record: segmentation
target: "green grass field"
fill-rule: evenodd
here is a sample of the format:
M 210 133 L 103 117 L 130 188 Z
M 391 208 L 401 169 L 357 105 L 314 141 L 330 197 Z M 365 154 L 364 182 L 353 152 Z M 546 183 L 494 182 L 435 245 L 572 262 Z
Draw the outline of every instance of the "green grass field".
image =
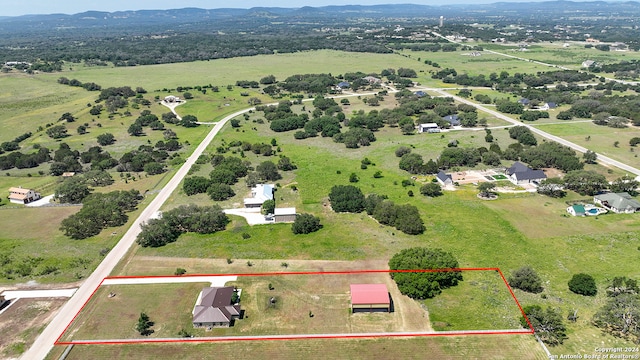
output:
M 535 195 L 501 195 L 497 201 L 483 202 L 476 197 L 477 190 L 469 184 L 436 199 L 420 196 L 418 187 L 432 177 L 418 176 L 413 186 L 402 187 L 402 180 L 411 180 L 411 175 L 399 169 L 394 150 L 401 145 L 410 146 L 426 160 L 437 157 L 450 140 L 458 140 L 461 146 L 488 147 L 482 131 L 464 131 L 403 136 L 398 128 L 385 128 L 376 133 L 377 141 L 366 147 L 352 150 L 323 137 L 295 141 L 292 132 L 274 133 L 266 125 L 253 122 L 262 115 L 253 113 L 238 131 L 226 126 L 207 151 L 213 154 L 223 141 L 269 142 L 276 138 L 280 151 L 298 165 L 298 169 L 284 174 L 276 201 L 319 216 L 324 228 L 314 234 L 294 236 L 287 224 L 249 227 L 243 219 L 234 217 L 227 230 L 211 235 L 187 234 L 174 243 L 158 249 L 136 249 L 126 259 L 132 263 L 150 258 L 169 257 L 166 265 L 158 265 L 146 272 L 172 274 L 177 262 L 195 258 L 261 260 L 341 260 L 376 261 L 383 264 L 398 250 L 415 246 L 439 247 L 456 255 L 462 267 L 500 267 L 506 274 L 526 264 L 537 270 L 544 282 L 544 297 L 515 291 L 522 304 L 559 307 L 564 314 L 579 309 L 579 322 L 568 324 L 570 338 L 552 354 L 592 350 L 594 345 L 628 343 L 600 333 L 589 321 L 604 298 L 586 299 L 569 292 L 566 283 L 575 272 L 590 272 L 602 290 L 614 276 L 640 277 L 635 263 L 639 245 L 637 215 L 607 215 L 596 218 L 573 218 L 565 216 L 566 199 L 556 200 Z M 57 84 L 60 75 L 106 86 L 141 86 L 149 90 L 148 99 L 170 93 L 160 89 L 210 84 L 220 86 L 220 92 L 193 93 L 196 98 L 177 108 L 180 115 L 194 114 L 202 121 L 214 121 L 248 105 L 239 88 L 225 89 L 237 80 L 256 80 L 273 73 L 280 81 L 290 74 L 330 72 L 335 75 L 350 71 L 378 72 L 386 68 L 410 67 L 419 72 L 418 82 L 430 86 L 446 86 L 428 75 L 434 68 L 424 64 L 426 58 L 470 75 L 493 71 L 534 72 L 552 69 L 528 62 L 491 55 L 474 58 L 456 53 L 412 53 L 383 55 L 321 51 L 201 62 L 124 68 L 75 67 L 62 73 L 31 76 L 19 74 L 0 75 L 7 89 L 0 98 L 0 106 L 9 110 L 0 114 L 0 122 L 12 131 L 0 133 L 0 142 L 57 121 L 63 112 L 70 112 L 79 119 L 68 126 L 72 135 L 63 141 L 83 150 L 94 145 L 97 134 L 113 131 L 118 141 L 105 149 L 116 156 L 132 148 L 159 140 L 162 135 L 148 130 L 145 137 L 133 138 L 126 134 L 126 128 L 144 108 L 132 109 L 132 116 L 115 115 L 111 121 L 105 113 L 98 118 L 88 115 L 88 106 L 98 94 Z M 9 251 L 12 257 L 40 256 L 46 259 L 39 264 L 63 264 L 84 259 L 71 270 L 39 277 L 38 282 L 68 282 L 85 276 L 98 264 L 100 250 L 113 246 L 126 227 L 106 230 L 95 238 L 77 242 L 65 238 L 56 228 L 71 209 L 0 209 L 0 253 Z M 351 354 L 351 358 L 365 357 L 373 349 L 393 351 L 394 357 L 411 358 L 428 348 L 435 357 L 546 358 L 531 336 L 481 338 L 345 340 L 331 343 L 325 356 Z M 380 224 L 365 214 L 337 214 L 330 210 L 327 197 L 333 184 L 347 184 L 350 173 L 357 173 L 362 192 L 384 194 L 397 203 L 417 205 L 427 229 L 423 235 L 410 236 Z M 244 343 L 241 350 L 234 344 L 219 344 L 112 347 L 75 347 L 68 358 L 105 357 L 174 357 L 214 350 L 222 356 L 281 353 L 286 358 L 312 357 L 329 344 L 325 341 L 291 342 Z M 628 145 L 634 129 L 612 129 L 581 122 L 540 125 L 541 129 L 638 167 L 638 161 Z M 468 283 L 434 300 L 452 299 L 448 302 L 432 303 L 436 321 L 463 327 L 473 326 L 473 321 L 460 318 L 460 309 L 468 304 L 454 301 L 459 290 L 478 295 L 472 303 L 475 310 L 494 305 L 494 300 L 480 297 L 484 288 L 490 289 L 494 283 L 470 278 Z M 36 174 L 45 167 L 10 172 L 0 177 L 0 185 L 51 189 L 56 179 Z M 563 49 L 535 45 L 518 56 L 556 63 L 580 63 L 588 50 L 569 48 L 574 56 L 561 57 Z M 174 128 L 181 140 L 190 142 L 183 151 L 186 157 L 211 128 L 205 125 L 194 129 Z M 205 194 L 187 198 L 179 189 L 170 199 L 164 209 L 191 203 L 212 204 Z M 113 187 L 141 186 L 140 190 L 157 190 L 169 179 L 167 175 L 124 185 L 120 180 Z M 57 143 L 41 133 L 24 142 L 24 151 L 30 151 L 35 143 L 55 149 Z M 248 191 L 242 179 L 235 187 L 237 196 L 219 205 L 227 207 L 241 204 Z M 491 135 L 503 150 L 512 142 L 507 130 L 495 129 Z M 245 154 L 254 166 L 267 159 L 276 162 L 277 158 Z M 589 166 L 612 178 L 622 175 L 621 171 Z M 77 135 L 74 129 L 85 122 L 89 124 L 89 134 Z M 347 110 L 371 109 L 355 99 Z M 169 110 L 154 103 L 149 109 L 158 116 Z M 495 325 L 510 326 L 515 320 L 510 315 Z M 359 162 L 367 156 L 374 164 L 363 170 Z M 35 231 L 24 232 L 25 225 L 33 228 L 33 218 L 39 221 Z M 212 167 L 204 165 L 195 174 L 206 175 Z M 250 95 L 269 103 L 269 99 L 249 90 Z M 507 125 L 499 120 L 489 119 L 490 126 Z M 136 266 L 123 264 L 119 268 L 126 273 Z M 394 100 L 388 98 L 378 109 L 392 105 Z M 490 318 L 482 318 L 479 325 L 493 324 Z M 625 58 L 637 54 L 605 54 Z M 372 177 L 379 170 L 383 178 Z

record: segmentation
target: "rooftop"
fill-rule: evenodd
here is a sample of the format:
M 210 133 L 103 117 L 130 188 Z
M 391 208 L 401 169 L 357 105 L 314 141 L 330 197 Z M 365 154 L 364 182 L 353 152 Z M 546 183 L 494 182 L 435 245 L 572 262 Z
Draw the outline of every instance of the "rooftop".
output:
M 390 304 L 389 294 L 387 288 L 385 284 L 350 284 L 351 296 L 351 304 Z

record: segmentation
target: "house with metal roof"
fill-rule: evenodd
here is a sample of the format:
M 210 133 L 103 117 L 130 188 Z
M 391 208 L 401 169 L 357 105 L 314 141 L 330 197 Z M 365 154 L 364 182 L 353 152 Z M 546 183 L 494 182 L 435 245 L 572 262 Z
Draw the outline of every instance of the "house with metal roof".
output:
M 505 173 L 510 181 L 516 185 L 531 183 L 538 183 L 543 180 L 547 178 L 547 177 L 543 170 L 535 170 L 530 168 L 524 164 L 519 162 L 515 162 L 510 168 L 506 169 Z
M 424 132 L 431 133 L 438 132 L 440 131 L 439 127 L 437 123 L 426 123 L 422 124 L 418 124 L 418 132 L 421 133 L 426 133 Z
M 275 185 L 271 184 L 258 184 L 251 189 L 251 198 L 244 198 L 244 204 L 245 208 L 257 208 L 261 207 L 264 202 L 268 200 L 273 200 L 274 198 Z
M 391 302 L 389 293 L 385 284 L 350 284 L 351 300 L 351 305 L 352 313 L 359 312 L 391 312 Z
M 235 289 L 231 286 L 226 287 L 207 287 L 203 289 L 199 295 L 192 312 L 193 318 L 193 326 L 197 328 L 204 327 L 208 328 L 215 327 L 229 327 L 235 319 L 240 318 L 241 312 L 240 304 L 234 304 L 232 300 Z
M 594 196 L 594 202 L 602 206 L 608 210 L 610 210 L 616 213 L 634 213 L 640 211 L 640 203 L 636 200 L 629 194 L 625 192 L 620 193 L 607 193 Z
M 275 208 L 274 211 L 274 223 L 289 222 L 294 222 L 296 219 L 297 214 L 296 213 L 296 208 L 294 207 L 291 207 L 287 208 Z
M 34 201 L 39 200 L 41 197 L 40 193 L 38 193 L 31 189 L 27 189 L 20 187 L 11 187 L 9 190 L 9 198 L 10 202 L 18 204 L 27 204 Z

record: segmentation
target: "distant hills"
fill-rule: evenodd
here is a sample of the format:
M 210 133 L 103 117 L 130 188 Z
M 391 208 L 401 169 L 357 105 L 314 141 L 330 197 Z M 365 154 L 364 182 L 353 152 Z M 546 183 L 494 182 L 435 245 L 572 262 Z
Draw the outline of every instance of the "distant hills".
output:
M 637 18 L 640 13 L 640 3 L 635 1 L 619 2 L 608 2 L 600 1 L 590 2 L 551 1 L 547 2 L 502 2 L 490 4 L 432 6 L 411 4 L 397 5 L 355 5 L 294 8 L 258 7 L 247 9 L 222 8 L 216 9 L 189 8 L 166 10 L 150 10 L 107 12 L 91 11 L 70 15 L 65 14 L 29 15 L 14 17 L 0 17 L 0 32 L 7 33 L 25 31 L 39 31 L 47 29 L 76 29 L 143 26 L 160 26 L 165 27 L 183 24 L 224 23 L 241 19 L 242 23 L 248 24 L 255 20 L 260 22 L 265 20 L 291 22 L 304 20 L 309 21 L 323 21 L 323 23 L 332 24 L 362 19 L 397 19 L 436 18 L 443 16 L 450 18 L 491 18 L 496 19 L 575 16 L 604 16 Z

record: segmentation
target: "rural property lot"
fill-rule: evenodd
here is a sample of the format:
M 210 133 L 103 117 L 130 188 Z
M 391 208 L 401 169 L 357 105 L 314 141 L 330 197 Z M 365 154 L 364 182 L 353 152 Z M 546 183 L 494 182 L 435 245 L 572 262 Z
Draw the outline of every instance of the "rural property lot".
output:
M 216 337 L 231 337 L 288 336 L 330 334 L 334 337 L 343 335 L 408 333 L 434 334 L 426 308 L 422 303 L 402 295 L 386 270 L 372 270 L 363 272 L 313 273 L 261 273 L 240 275 L 237 280 L 225 284 L 242 289 L 241 304 L 245 316 L 229 328 L 193 329 L 191 322 L 191 310 L 200 290 L 210 284 L 198 283 L 178 284 L 102 285 L 60 339 L 61 344 L 94 340 L 103 341 L 133 340 L 148 341 L 171 339 L 181 341 L 177 333 L 184 329 L 197 340 Z M 459 291 L 447 290 L 456 292 L 450 300 L 464 321 L 457 322 L 452 318 L 440 330 L 518 330 L 519 307 L 495 268 L 482 271 L 463 271 L 471 280 L 467 286 L 464 282 Z M 352 314 L 350 310 L 350 284 L 382 283 L 386 285 L 391 297 L 392 312 Z M 140 336 L 134 327 L 140 312 L 145 312 L 154 323 L 152 335 Z M 485 306 L 490 308 L 480 314 L 468 313 L 466 309 L 474 309 Z M 470 327 L 468 318 L 480 317 Z M 436 310 L 442 303 L 433 303 Z M 497 319 L 485 319 L 493 316 Z
M 15 300 L 0 316 L 0 353 L 0 359 L 10 359 L 21 355 L 33 342 L 40 333 L 45 325 L 49 322 L 59 309 L 66 301 L 66 299 L 40 298 L 38 299 L 23 299 Z

